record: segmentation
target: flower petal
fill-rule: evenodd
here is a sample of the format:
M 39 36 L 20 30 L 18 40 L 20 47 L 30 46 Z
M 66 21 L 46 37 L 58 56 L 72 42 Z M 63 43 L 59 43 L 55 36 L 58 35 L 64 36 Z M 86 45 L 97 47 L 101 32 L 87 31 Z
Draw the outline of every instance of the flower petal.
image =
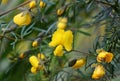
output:
M 58 45 L 54 51 L 54 55 L 57 56 L 63 56 L 63 46 L 62 45 Z
M 72 67 L 76 69 L 77 69 L 83 66 L 86 62 L 86 61 L 83 57 L 82 59 L 78 59 L 74 65 Z
M 33 67 L 38 68 L 39 66 L 39 61 L 37 57 L 33 55 L 33 57 L 32 55 L 29 59 L 29 61 Z
M 29 25 L 31 22 L 31 15 L 28 13 L 24 14 L 23 12 L 21 13 L 20 13 L 15 16 L 14 17 L 13 19 L 14 23 L 20 26 L 25 25 Z
M 104 61 L 108 63 L 112 61 L 113 57 L 113 54 L 109 52 L 103 51 L 99 53 L 97 57 L 97 61 L 100 62 Z
M 99 79 L 105 75 L 105 70 L 103 66 L 102 65 L 98 65 L 98 67 L 97 65 L 92 75 L 92 78 L 95 79 Z
M 31 67 L 31 72 L 35 74 L 37 73 L 37 68 L 33 67 Z
M 70 30 L 68 30 L 68 32 L 67 30 L 63 36 L 63 40 L 61 41 L 63 41 L 63 45 L 67 51 L 71 51 L 72 49 L 73 37 L 72 31 Z
M 62 38 L 64 34 L 64 30 L 59 29 L 55 31 L 52 36 L 52 40 L 49 44 L 49 46 L 54 47 L 62 43 Z

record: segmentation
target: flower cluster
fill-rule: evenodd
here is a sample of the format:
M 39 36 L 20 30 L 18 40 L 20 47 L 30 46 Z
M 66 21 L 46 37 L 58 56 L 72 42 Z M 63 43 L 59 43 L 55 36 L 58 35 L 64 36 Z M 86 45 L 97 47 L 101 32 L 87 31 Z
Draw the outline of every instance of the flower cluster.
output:
M 113 57 L 113 53 L 109 52 L 106 51 L 102 49 L 103 50 L 96 51 L 98 52 L 97 61 L 97 62 L 101 63 L 102 62 L 110 63 L 112 61 Z M 101 64 L 97 65 L 92 75 L 92 78 L 95 79 L 99 79 L 105 75 L 105 70 L 103 66 L 104 65 L 99 65 Z
M 60 29 L 65 29 L 67 26 L 67 21 L 68 23 L 67 18 L 63 17 L 64 18 L 60 17 L 58 20 L 57 24 L 57 28 Z
M 54 47 L 56 47 L 54 53 L 55 56 L 63 56 L 63 50 L 65 47 L 66 51 L 71 51 L 72 49 L 73 38 L 73 34 L 71 30 L 69 30 L 65 31 L 64 29 L 66 28 L 67 24 L 67 18 L 59 18 L 57 25 L 57 30 L 54 32 L 52 36 L 52 40 L 49 44 L 49 46 Z
M 39 52 L 37 57 L 35 56 L 34 55 L 29 58 L 29 61 L 31 65 L 32 65 L 31 70 L 32 73 L 36 73 L 37 71 L 45 69 L 44 68 L 44 66 L 42 62 L 45 58 L 44 54 L 41 54 Z

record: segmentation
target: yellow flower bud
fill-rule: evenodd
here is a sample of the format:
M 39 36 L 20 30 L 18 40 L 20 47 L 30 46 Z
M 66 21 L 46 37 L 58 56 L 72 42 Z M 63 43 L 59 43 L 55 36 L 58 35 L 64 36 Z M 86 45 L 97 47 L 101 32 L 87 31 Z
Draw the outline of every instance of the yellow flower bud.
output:
M 33 41 L 32 45 L 33 47 L 37 47 L 38 45 L 38 41 L 34 40 L 36 41 Z
M 83 66 L 86 62 L 87 61 L 83 58 L 79 59 L 76 59 L 72 60 L 69 64 L 69 66 L 75 68 L 73 69 L 77 69 Z
M 44 8 L 46 5 L 46 3 L 42 1 L 40 1 L 40 5 L 39 3 L 40 8 Z
M 62 45 L 58 45 L 54 51 L 54 55 L 56 56 L 60 56 L 58 57 L 63 56 L 63 46 Z
M 92 78 L 95 79 L 99 79 L 105 75 L 105 70 L 103 66 L 101 65 L 97 65 L 99 66 L 96 66 L 94 71 L 92 75 Z
M 112 61 L 113 57 L 113 54 L 109 52 L 103 51 L 99 53 L 97 57 L 97 61 L 100 62 L 104 61 L 108 63 Z
M 31 67 L 31 72 L 35 74 L 37 73 L 37 68 L 33 67 Z
M 23 59 L 24 57 L 25 59 L 25 54 L 23 53 L 22 52 L 19 56 L 19 58 Z
M 45 59 L 45 55 L 43 54 L 38 53 L 38 59 L 44 60 Z
M 15 16 L 14 16 L 13 20 L 15 24 L 20 25 L 18 26 L 29 25 L 31 22 L 31 15 L 28 13 L 24 14 L 23 12 L 21 13 L 20 13 Z
M 61 29 L 65 29 L 67 26 L 67 24 L 60 22 L 57 23 L 57 28 Z
M 29 61 L 33 67 L 38 68 L 39 66 L 39 61 L 37 57 L 33 55 L 33 57 L 32 55 L 29 59 Z
M 65 18 L 60 17 L 58 20 L 57 24 L 57 28 L 60 29 L 65 29 L 67 26 L 67 18 L 63 17 Z
M 29 4 L 29 8 L 33 8 L 37 5 L 36 4 L 35 0 L 31 1 Z
M 57 11 L 57 15 L 62 15 L 64 13 L 64 9 L 60 8 L 62 9 L 58 9 Z
M 59 17 L 58 22 L 60 22 L 67 23 L 68 21 L 66 17 Z

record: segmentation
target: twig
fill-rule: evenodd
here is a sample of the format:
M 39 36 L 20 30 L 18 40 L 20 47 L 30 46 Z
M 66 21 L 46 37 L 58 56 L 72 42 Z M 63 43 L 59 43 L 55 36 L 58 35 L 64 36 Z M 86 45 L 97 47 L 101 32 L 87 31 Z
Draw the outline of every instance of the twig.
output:
M 83 54 L 87 54 L 88 55 L 90 53 L 87 53 L 76 50 L 75 51 L 74 49 L 70 51 L 78 52 Z
M 5 38 L 9 39 L 10 40 L 15 40 L 15 39 L 4 35 L 0 35 L 0 39 L 4 37 Z
M 96 0 L 95 1 L 95 2 L 103 4 L 109 6 L 113 6 L 113 5 L 102 1 Z
M 30 0 L 28 1 L 27 1 L 19 5 L 14 8 L 11 9 L 4 12 L 2 12 L 1 11 L 0 16 L 7 14 L 12 11 L 18 9 L 18 8 L 23 6 L 29 3 L 30 3 L 31 0 Z

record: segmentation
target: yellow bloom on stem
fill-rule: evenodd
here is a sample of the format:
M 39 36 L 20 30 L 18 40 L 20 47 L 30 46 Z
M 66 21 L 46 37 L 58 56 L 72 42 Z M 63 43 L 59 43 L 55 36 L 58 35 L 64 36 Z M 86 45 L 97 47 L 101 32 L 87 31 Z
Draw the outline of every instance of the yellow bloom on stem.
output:
M 58 22 L 60 22 L 67 23 L 68 21 L 66 17 L 59 17 Z
M 33 8 L 37 5 L 36 4 L 35 0 L 31 1 L 29 4 L 29 8 Z
M 57 24 L 57 28 L 61 29 L 65 29 L 67 26 L 68 25 L 62 22 L 58 22 Z
M 41 53 L 38 53 L 38 59 L 44 60 L 45 59 L 45 55 Z
M 63 46 L 62 45 L 58 45 L 54 51 L 54 55 L 57 56 L 63 56 Z
M 104 61 L 108 63 L 112 61 L 113 57 L 113 54 L 109 52 L 103 51 L 99 53 L 97 57 L 97 61 L 100 62 Z
M 58 45 L 60 45 L 64 46 L 67 51 L 71 51 L 72 50 L 73 36 L 72 31 L 71 30 L 65 31 L 61 29 L 57 29 L 53 34 L 52 36 L 52 40 L 49 44 L 49 46 L 54 47 Z
M 85 66 L 86 60 L 83 58 L 79 59 L 75 59 L 69 62 L 69 66 L 75 68 L 73 69 L 77 69 L 83 66 L 84 64 Z
M 21 59 L 25 58 L 26 55 L 23 53 L 22 52 L 19 56 L 20 60 Z
M 97 65 L 95 68 L 94 73 L 93 71 L 92 78 L 95 79 L 99 79 L 105 75 L 105 70 L 103 66 L 101 65 Z
M 15 16 L 14 15 L 13 21 L 14 23 L 20 26 L 27 25 L 29 25 L 31 22 L 31 15 L 28 13 L 24 14 L 24 12 L 22 12 L 20 13 Z
M 35 74 L 37 73 L 37 68 L 33 67 L 31 67 L 31 72 Z
M 33 55 L 33 57 L 32 55 L 29 59 L 29 61 L 33 67 L 38 68 L 39 66 L 39 61 L 37 57 Z
M 46 5 L 46 3 L 42 1 L 40 1 L 40 5 L 39 3 L 40 8 L 44 8 Z
M 67 18 L 63 17 L 64 18 L 60 17 L 58 20 L 57 24 L 57 28 L 60 29 L 65 29 L 67 26 Z
M 67 51 L 71 51 L 72 49 L 73 37 L 72 31 L 70 30 L 69 30 L 64 33 L 62 41 L 63 41 L 63 45 Z
M 57 15 L 62 15 L 64 13 L 64 9 L 61 8 L 57 10 Z
M 32 66 L 31 71 L 33 73 L 35 73 L 40 70 L 44 70 L 44 65 L 42 60 L 46 59 L 45 58 L 44 54 L 42 54 L 38 53 L 38 57 L 34 56 L 34 55 L 29 58 L 29 62 L 30 62 Z
M 32 45 L 33 47 L 37 47 L 38 45 L 38 41 L 34 40 L 36 41 L 33 41 Z
M 62 44 L 62 38 L 64 34 L 64 30 L 57 30 L 53 33 L 52 38 L 52 40 L 49 44 L 49 46 L 54 47 L 60 44 Z

